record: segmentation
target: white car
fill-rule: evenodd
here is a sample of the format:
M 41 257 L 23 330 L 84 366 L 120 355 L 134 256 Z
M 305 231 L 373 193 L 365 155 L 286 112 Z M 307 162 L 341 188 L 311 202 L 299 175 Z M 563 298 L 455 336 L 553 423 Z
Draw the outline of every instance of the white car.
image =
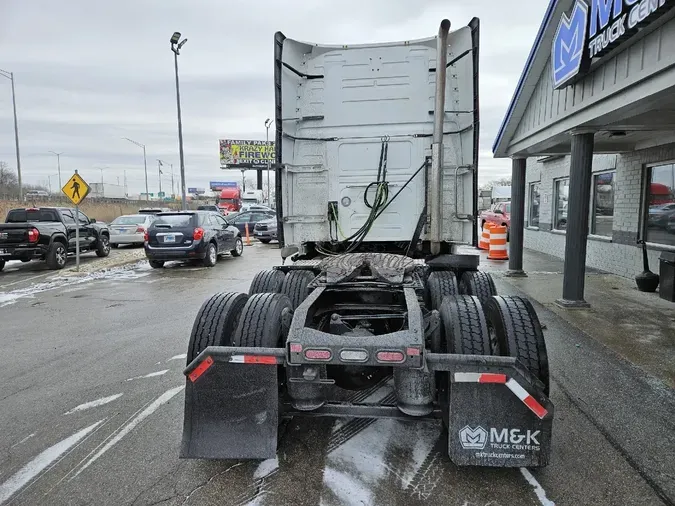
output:
M 110 234 L 110 245 L 115 248 L 122 244 L 126 244 L 143 245 L 146 231 L 150 225 L 156 219 L 155 215 L 149 214 L 137 214 L 135 215 L 126 215 L 118 217 L 109 224 Z

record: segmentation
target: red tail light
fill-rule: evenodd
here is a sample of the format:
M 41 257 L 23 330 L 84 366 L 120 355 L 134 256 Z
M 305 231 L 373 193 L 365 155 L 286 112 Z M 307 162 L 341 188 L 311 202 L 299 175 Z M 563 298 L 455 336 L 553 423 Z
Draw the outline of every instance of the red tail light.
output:
M 33 228 L 28 230 L 28 242 L 31 243 L 37 243 L 39 239 L 39 232 L 37 229 Z
M 201 240 L 204 236 L 204 229 L 200 227 L 196 228 L 195 227 L 193 234 L 193 240 Z
M 331 360 L 331 351 L 327 350 L 321 350 L 309 349 L 305 351 L 305 355 L 306 359 L 311 360 Z
M 137 226 L 136 233 L 144 233 L 145 235 L 146 231 L 145 228 L 140 226 L 138 228 Z
M 144 241 L 149 241 L 149 235 L 147 230 L 145 230 L 144 233 Z
M 400 352 L 396 351 L 381 351 L 376 354 L 377 360 L 381 362 L 403 362 L 405 358 L 404 354 Z

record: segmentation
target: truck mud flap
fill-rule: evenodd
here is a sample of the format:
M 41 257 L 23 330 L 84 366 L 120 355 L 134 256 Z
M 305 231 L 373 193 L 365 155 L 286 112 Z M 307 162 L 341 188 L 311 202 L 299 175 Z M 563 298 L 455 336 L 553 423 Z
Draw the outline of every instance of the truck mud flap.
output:
M 511 357 L 495 357 L 435 355 L 440 358 L 450 357 L 453 364 L 432 364 L 432 369 L 448 371 L 449 390 L 448 445 L 448 454 L 453 463 L 463 466 L 512 467 L 542 467 L 549 464 L 554 404 L 543 394 L 543 385 L 530 374 L 521 363 Z
M 284 350 L 257 348 L 208 347 L 185 369 L 186 379 L 183 437 L 180 454 L 180 458 L 229 459 L 265 459 L 272 458 L 276 455 L 279 414 L 278 383 L 278 363 L 283 363 L 283 357 L 276 356 Z M 247 355 L 246 351 L 255 351 L 255 355 Z

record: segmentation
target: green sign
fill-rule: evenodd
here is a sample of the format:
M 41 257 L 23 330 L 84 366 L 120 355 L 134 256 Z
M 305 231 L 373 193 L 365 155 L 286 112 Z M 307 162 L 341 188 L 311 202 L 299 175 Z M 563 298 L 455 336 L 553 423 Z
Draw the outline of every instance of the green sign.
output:
M 164 198 L 165 196 L 165 192 L 158 192 L 158 197 L 160 198 Z

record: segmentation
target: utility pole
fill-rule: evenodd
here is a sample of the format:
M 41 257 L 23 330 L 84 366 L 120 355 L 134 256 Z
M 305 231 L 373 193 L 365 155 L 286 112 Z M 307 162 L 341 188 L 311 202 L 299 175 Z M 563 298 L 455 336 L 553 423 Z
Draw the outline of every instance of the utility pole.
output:
M 23 202 L 23 192 L 22 179 L 20 155 L 19 142 L 18 126 L 15 93 L 14 80 L 13 73 L 0 69 L 0 75 L 10 80 L 11 84 L 13 108 L 15 139 L 15 146 L 17 166 L 17 170 L 19 193 L 19 200 Z
M 128 195 L 127 181 L 126 170 L 123 171 L 124 177 L 124 186 L 125 196 L 129 196 Z
M 161 179 L 162 171 L 161 169 L 162 165 L 162 161 L 159 159 L 157 159 L 158 165 L 158 173 L 159 189 L 159 193 L 163 192 L 162 191 L 162 184 Z
M 142 148 L 143 149 L 144 163 L 145 179 L 146 197 L 146 201 L 149 201 L 149 190 L 148 183 L 147 164 L 146 151 L 146 147 L 145 145 L 138 142 L 125 137 L 123 139 L 128 141 Z
M 57 164 L 58 172 L 59 184 L 59 188 L 62 188 L 61 176 L 60 161 L 60 155 L 64 153 L 63 152 L 59 152 L 59 153 L 52 151 L 48 152 L 57 156 Z
M 172 194 L 172 198 L 176 199 L 175 198 L 174 181 L 174 179 L 173 164 L 170 164 L 171 172 L 171 176 Z
M 182 124 L 179 84 L 178 63 L 178 56 L 182 47 L 187 41 L 187 38 L 179 42 L 181 36 L 181 32 L 174 32 L 170 40 L 171 45 L 171 49 L 174 53 L 175 67 L 176 98 L 177 102 L 177 117 L 178 125 L 179 147 L 180 168 L 181 180 L 181 206 L 182 210 L 187 210 L 186 193 L 184 158 Z

